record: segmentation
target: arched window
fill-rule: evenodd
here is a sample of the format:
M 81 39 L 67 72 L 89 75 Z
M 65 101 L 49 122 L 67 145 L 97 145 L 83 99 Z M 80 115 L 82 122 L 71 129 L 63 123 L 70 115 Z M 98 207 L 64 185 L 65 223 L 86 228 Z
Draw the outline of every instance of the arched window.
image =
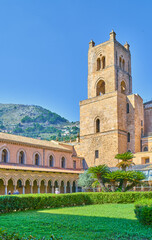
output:
M 49 167 L 53 167 L 54 165 L 54 159 L 52 155 L 50 155 L 49 160 Z
M 130 133 L 128 133 L 127 136 L 127 141 L 130 142 Z
M 19 162 L 20 164 L 24 164 L 25 162 L 25 153 L 22 151 L 20 151 L 19 154 Z
M 122 65 L 122 69 L 125 70 L 125 60 L 123 58 Z
M 97 70 L 98 72 L 101 68 L 101 61 L 99 57 L 97 60 Z
M 147 151 L 148 151 L 148 147 L 146 145 L 143 150 L 144 152 Z
M 100 132 L 100 119 L 97 119 L 96 122 L 96 133 Z
M 126 85 L 124 81 L 122 81 L 121 84 L 121 93 L 126 94 Z
M 8 151 L 5 149 L 3 149 L 2 154 L 2 162 L 6 163 L 7 161 L 8 163 Z
M 129 103 L 127 103 L 127 113 L 129 113 Z
M 61 162 L 61 168 L 65 168 L 65 157 L 62 157 Z
M 126 151 L 130 153 L 131 153 L 131 150 Z
M 37 167 L 40 163 L 40 158 L 38 153 L 36 153 L 35 156 L 35 165 L 37 165 Z
M 105 82 L 102 80 L 100 80 L 97 85 L 96 95 L 99 96 L 105 94 Z
M 105 67 L 105 57 L 103 55 L 102 60 L 102 69 L 106 68 Z
M 121 69 L 121 64 L 122 62 L 121 57 L 119 57 L 119 66 Z

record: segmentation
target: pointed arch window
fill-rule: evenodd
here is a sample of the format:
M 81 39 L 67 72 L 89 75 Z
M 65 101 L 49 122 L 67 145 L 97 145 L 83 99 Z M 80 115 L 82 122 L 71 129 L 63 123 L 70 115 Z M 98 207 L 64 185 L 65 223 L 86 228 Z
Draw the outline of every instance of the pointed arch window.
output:
M 101 59 L 99 57 L 97 60 L 97 70 L 98 72 L 101 68 Z
M 121 84 L 121 93 L 126 94 L 127 92 L 127 90 L 126 85 L 124 81 L 122 81 Z
M 54 157 L 51 155 L 50 154 L 49 161 L 49 167 L 53 167 L 54 165 Z
M 127 113 L 129 113 L 129 103 L 127 103 Z
M 123 59 L 122 64 L 122 68 L 124 72 L 125 69 L 125 60 Z
M 130 142 L 130 133 L 128 131 L 127 138 L 127 142 Z
M 25 162 L 25 153 L 22 151 L 20 151 L 19 154 L 19 162 L 20 164 L 24 164 Z
M 36 153 L 35 156 L 35 165 L 39 166 L 40 162 L 40 157 L 38 153 Z
M 119 66 L 121 69 L 122 61 L 121 57 L 119 57 L 119 58 Z
M 105 69 L 106 66 L 105 57 L 104 55 L 102 58 L 102 69 Z
M 97 119 L 96 122 L 96 133 L 100 132 L 100 119 Z
M 8 161 L 8 151 L 5 149 L 3 149 L 2 152 L 2 162 L 7 163 Z
M 62 157 L 61 160 L 61 168 L 65 168 L 65 157 Z
M 96 94 L 97 96 L 101 96 L 101 95 L 105 94 L 105 82 L 102 80 L 100 80 L 97 84 Z

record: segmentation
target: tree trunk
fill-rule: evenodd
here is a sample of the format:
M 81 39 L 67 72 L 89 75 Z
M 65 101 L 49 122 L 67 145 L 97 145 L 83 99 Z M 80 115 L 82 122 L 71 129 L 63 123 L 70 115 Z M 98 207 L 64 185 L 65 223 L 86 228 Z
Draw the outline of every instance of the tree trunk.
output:
M 107 190 L 104 183 L 103 184 L 103 180 L 99 177 L 98 176 L 98 180 L 100 184 L 101 188 L 102 191 L 106 192 Z
M 122 188 L 122 192 L 125 192 L 127 184 L 127 180 L 125 178 L 123 181 Z
M 115 181 L 111 181 L 111 188 L 112 192 L 115 192 L 116 186 L 115 185 Z

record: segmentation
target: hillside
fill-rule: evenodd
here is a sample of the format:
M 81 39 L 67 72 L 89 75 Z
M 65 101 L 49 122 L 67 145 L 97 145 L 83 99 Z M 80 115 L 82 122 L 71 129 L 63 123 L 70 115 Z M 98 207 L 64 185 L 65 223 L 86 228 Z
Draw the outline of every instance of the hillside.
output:
M 33 105 L 11 104 L 0 104 L 0 131 L 3 132 L 19 135 L 36 138 L 49 140 L 53 139 L 57 139 L 61 141 L 66 140 L 75 139 L 79 130 L 79 122 L 70 122 L 66 119 L 65 118 L 42 107 Z

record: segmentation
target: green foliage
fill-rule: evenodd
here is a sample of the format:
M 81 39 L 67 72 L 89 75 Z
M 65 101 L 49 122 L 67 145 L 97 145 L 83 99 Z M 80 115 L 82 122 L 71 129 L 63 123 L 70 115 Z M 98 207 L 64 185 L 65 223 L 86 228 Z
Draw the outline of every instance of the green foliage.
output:
M 143 199 L 135 203 L 135 212 L 136 216 L 140 223 L 144 224 L 145 225 L 151 225 L 152 227 L 152 199 Z
M 106 179 L 107 172 L 108 173 L 110 173 L 110 170 L 108 166 L 104 164 L 103 165 L 99 165 L 94 167 L 91 167 L 88 169 L 88 173 L 92 173 L 92 176 L 96 179 L 97 179 L 101 187 L 101 190 L 104 191 L 108 191 L 108 190 L 105 185 Z
M 5 240 L 30 240 L 34 239 L 37 240 L 46 240 L 46 238 L 44 237 L 40 239 L 40 238 L 33 237 L 31 234 L 29 237 L 21 236 L 20 234 L 16 233 L 7 233 L 7 231 L 0 229 L 0 239 Z M 49 238 L 49 240 L 58 240 L 63 238 L 57 238 L 53 235 L 52 234 Z
M 92 179 L 92 174 L 88 173 L 88 171 L 83 171 L 85 172 L 79 175 L 78 184 L 80 187 L 87 188 L 91 188 L 94 181 L 93 177 Z
M 61 194 L 58 195 L 54 194 L 36 194 L 16 195 L 0 196 L 0 213 L 5 213 L 15 211 L 20 211 L 34 209 L 54 208 L 64 206 L 70 207 L 68 206 L 77 206 L 85 204 L 86 205 L 93 204 L 114 203 L 132 203 L 144 197 L 147 198 L 152 198 L 152 192 L 128 192 L 124 193 L 116 192 L 105 193 L 101 192 L 102 193 L 83 193 Z
M 101 204 L 95 205 L 70 207 L 51 209 L 17 212 L 6 214 L 0 216 L 0 224 L 3 229 L 5 229 L 10 233 L 18 230 L 22 237 L 25 233 L 27 237 L 31 234 L 31 235 L 41 239 L 44 235 L 47 240 L 51 239 L 50 238 L 50 232 L 53 233 L 57 237 L 62 236 L 64 240 L 103 240 L 152 240 L 152 231 L 151 227 L 147 226 L 143 226 L 139 223 L 135 217 L 134 210 L 134 204 L 106 204 Z
M 133 161 L 131 160 L 135 157 L 134 156 L 131 152 L 124 152 L 126 153 L 118 154 L 114 157 L 119 160 L 123 160 L 117 164 L 116 167 L 120 168 L 125 171 L 126 171 L 126 168 L 131 166 L 134 165 Z
M 27 116 L 26 116 L 20 120 L 22 121 L 20 122 L 25 123 L 29 123 L 33 122 L 33 119 L 31 117 Z
M 103 179 L 106 175 L 106 174 L 110 172 L 110 171 L 109 167 L 104 164 L 105 165 L 100 165 L 93 167 L 91 167 L 88 169 L 88 173 L 92 173 L 92 174 L 94 178 L 98 178 L 98 176 L 103 177 Z

